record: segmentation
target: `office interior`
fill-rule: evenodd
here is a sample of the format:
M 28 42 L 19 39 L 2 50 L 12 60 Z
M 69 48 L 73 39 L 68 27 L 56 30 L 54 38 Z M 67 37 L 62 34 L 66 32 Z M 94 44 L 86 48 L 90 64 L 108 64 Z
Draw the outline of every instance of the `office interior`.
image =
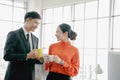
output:
M 72 80 L 120 80 L 120 76 L 119 72 L 120 72 L 119 66 L 120 42 L 120 0 L 0 0 L 0 11 L 1 9 L 0 16 L 0 27 L 1 25 L 0 34 L 0 80 L 3 80 L 7 66 L 8 62 L 3 60 L 3 53 L 6 37 L 9 31 L 15 30 L 18 29 L 23 26 L 24 22 L 24 16 L 26 12 L 31 11 L 36 11 L 40 14 L 42 18 L 40 24 L 38 28 L 33 34 L 35 34 L 39 39 L 39 47 L 43 49 L 43 54 L 46 55 L 48 54 L 48 49 L 50 44 L 55 42 L 57 41 L 55 35 L 56 29 L 59 24 L 63 23 L 67 23 L 71 26 L 73 30 L 77 32 L 77 40 L 70 42 L 79 49 L 80 57 L 80 69 L 78 75 L 74 76 Z M 36 65 L 36 80 L 45 80 L 47 73 L 44 69 L 44 65 Z M 101 68 L 102 72 L 103 73 L 96 73 L 96 68 Z M 118 75 L 116 79 L 115 77 L 117 76 L 114 75 Z

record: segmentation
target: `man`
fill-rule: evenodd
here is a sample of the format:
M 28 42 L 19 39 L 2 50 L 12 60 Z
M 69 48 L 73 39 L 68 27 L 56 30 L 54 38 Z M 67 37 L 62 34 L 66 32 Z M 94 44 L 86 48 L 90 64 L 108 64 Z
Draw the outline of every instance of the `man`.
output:
M 8 67 L 6 73 L 4 80 L 35 80 L 35 74 L 34 69 L 35 63 L 42 64 L 43 62 L 43 60 L 41 60 L 38 58 L 37 57 L 36 52 L 37 51 L 33 50 L 38 48 L 38 38 L 31 33 L 32 32 L 37 28 L 40 22 L 41 17 L 40 16 L 37 12 L 33 11 L 29 12 L 28 11 L 25 15 L 24 22 L 24 26 L 21 28 L 17 30 L 9 32 L 7 36 L 7 38 L 4 49 L 4 60 L 9 61 Z

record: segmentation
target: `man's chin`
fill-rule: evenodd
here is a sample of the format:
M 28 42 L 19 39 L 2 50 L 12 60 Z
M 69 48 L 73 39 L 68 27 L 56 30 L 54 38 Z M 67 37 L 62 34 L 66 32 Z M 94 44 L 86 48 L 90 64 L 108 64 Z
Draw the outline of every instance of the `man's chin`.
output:
M 30 30 L 33 32 L 36 30 L 34 29 Z

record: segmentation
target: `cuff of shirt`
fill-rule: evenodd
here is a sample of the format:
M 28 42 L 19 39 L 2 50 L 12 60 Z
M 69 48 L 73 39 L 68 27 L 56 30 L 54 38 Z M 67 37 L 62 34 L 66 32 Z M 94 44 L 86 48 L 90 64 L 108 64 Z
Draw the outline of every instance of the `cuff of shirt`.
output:
M 66 67 L 70 66 L 67 64 L 69 63 L 64 62 L 63 66 Z

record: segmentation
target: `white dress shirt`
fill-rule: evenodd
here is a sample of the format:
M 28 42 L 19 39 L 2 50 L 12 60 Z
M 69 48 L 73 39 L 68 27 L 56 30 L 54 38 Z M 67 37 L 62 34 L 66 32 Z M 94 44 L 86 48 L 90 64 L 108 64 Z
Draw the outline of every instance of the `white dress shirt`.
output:
M 25 29 L 26 28 L 22 27 L 23 30 L 26 38 L 27 40 L 27 34 L 29 34 L 29 38 L 30 46 L 30 50 L 34 49 L 33 48 L 32 41 L 31 32 L 28 33 Z

